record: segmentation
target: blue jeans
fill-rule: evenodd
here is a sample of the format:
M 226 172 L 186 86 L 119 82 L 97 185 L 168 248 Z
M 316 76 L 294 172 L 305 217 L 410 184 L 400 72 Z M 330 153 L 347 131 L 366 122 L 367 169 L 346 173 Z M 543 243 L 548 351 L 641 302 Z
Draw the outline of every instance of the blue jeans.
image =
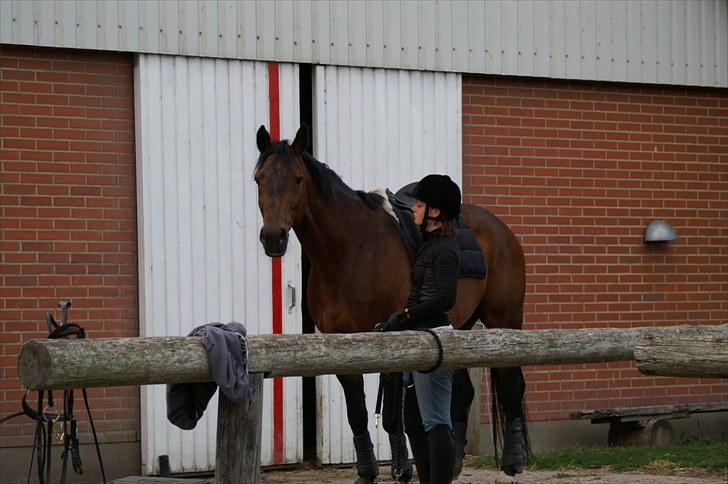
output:
M 424 429 L 428 432 L 437 425 L 442 424 L 446 425 L 452 430 L 451 416 L 450 415 L 453 373 L 452 369 L 439 369 L 429 373 L 412 372 L 415 387 L 415 391 Z

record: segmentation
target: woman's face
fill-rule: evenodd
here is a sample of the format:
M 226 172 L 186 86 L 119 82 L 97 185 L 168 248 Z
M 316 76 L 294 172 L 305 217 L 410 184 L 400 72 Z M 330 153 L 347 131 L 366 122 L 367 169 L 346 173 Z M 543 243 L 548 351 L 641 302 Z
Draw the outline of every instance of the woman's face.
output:
M 414 221 L 416 225 L 420 225 L 423 223 L 427 206 L 426 202 L 415 200 L 412 210 L 414 214 Z M 429 212 L 430 217 L 438 217 L 440 214 L 440 210 L 434 207 L 430 207 Z M 433 225 L 433 221 L 428 219 L 428 226 Z
M 412 210 L 414 214 L 414 220 L 416 225 L 422 225 L 423 221 L 425 215 L 426 203 L 416 199 L 413 205 Z

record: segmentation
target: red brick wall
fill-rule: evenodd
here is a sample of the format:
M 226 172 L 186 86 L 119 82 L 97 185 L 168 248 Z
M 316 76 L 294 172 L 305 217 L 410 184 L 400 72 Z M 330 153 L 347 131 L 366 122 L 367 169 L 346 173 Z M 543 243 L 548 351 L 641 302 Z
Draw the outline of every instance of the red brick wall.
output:
M 682 324 L 716 324 L 728 322 L 728 94 L 726 90 L 499 77 L 475 76 L 463 79 L 463 182 L 466 201 L 488 207 L 504 219 L 519 237 L 526 253 L 527 281 L 525 324 L 527 329 L 663 326 Z M 572 410 L 595 408 L 728 400 L 728 383 L 718 380 L 643 377 L 630 363 L 600 364 L 526 368 L 528 410 L 533 421 L 565 419 Z M 665 245 L 646 245 L 642 240 L 645 228 L 653 219 L 665 219 L 677 229 L 678 239 Z
M 2 295 L 0 303 L 0 416 L 20 410 L 21 386 L 17 378 L 16 363 L 21 343 L 28 340 L 47 336 L 44 312 L 52 309 L 59 320 L 58 299 L 72 299 L 71 320 L 86 328 L 88 337 L 138 336 L 137 258 L 133 100 L 133 56 L 126 54 L 103 53 L 3 46 L 0 52 L 2 111 L 0 163 L 2 179 L 0 198 L 1 225 L 0 288 Z M 138 441 L 139 424 L 139 388 L 90 389 L 91 405 L 102 442 Z M 0 447 L 31 445 L 33 426 L 22 417 L 2 426 Z M 82 400 L 77 400 L 83 431 L 87 430 Z

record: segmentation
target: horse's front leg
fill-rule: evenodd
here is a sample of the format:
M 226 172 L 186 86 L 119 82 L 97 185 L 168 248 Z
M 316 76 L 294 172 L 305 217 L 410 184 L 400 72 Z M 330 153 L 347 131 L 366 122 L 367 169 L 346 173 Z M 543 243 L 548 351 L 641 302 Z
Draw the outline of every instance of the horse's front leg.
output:
M 358 477 L 354 484 L 372 484 L 378 475 L 378 464 L 374 453 L 373 446 L 368 430 L 368 418 L 365 399 L 363 375 L 336 375 L 343 388 L 347 410 L 347 418 L 353 434 L 353 441 L 356 454 L 356 466 Z

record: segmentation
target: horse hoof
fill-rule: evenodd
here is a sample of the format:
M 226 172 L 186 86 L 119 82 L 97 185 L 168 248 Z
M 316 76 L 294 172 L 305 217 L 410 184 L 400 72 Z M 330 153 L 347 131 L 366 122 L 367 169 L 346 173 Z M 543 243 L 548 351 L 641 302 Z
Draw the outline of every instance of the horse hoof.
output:
M 505 473 L 506 472 L 501 471 L 495 480 L 495 484 L 518 484 L 518 481 L 516 476 L 510 476 Z
M 412 478 L 412 471 L 410 467 L 409 472 L 405 471 L 400 474 L 393 472 L 392 475 L 393 482 L 396 484 L 407 484 Z
M 359 477 L 354 483 L 355 484 L 374 484 L 375 480 L 376 479 L 372 479 L 363 477 Z

